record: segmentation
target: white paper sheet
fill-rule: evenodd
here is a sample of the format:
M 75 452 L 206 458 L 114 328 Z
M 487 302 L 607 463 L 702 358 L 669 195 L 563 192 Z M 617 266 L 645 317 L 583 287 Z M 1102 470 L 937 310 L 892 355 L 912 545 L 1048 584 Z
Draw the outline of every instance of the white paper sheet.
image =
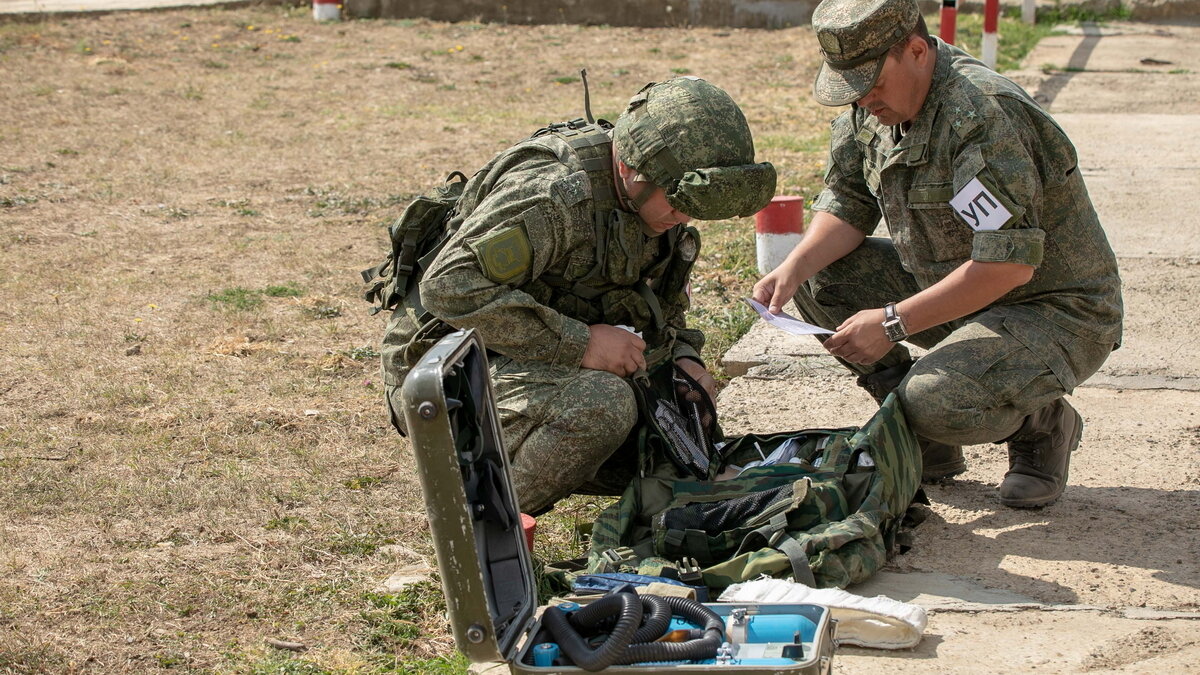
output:
M 832 335 L 834 332 L 797 319 L 785 313 L 771 314 L 767 307 L 750 298 L 743 299 L 761 316 L 764 321 L 775 327 L 795 335 L 816 335 L 821 334 Z

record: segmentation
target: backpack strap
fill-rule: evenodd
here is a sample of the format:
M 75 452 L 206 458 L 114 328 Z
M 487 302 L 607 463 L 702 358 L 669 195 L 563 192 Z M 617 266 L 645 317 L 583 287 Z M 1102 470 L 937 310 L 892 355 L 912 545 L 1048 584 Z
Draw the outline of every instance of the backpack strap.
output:
M 803 545 L 787 533 L 788 526 L 788 511 L 773 516 L 769 523 L 747 534 L 738 550 L 736 556 L 758 548 L 772 548 L 778 550 L 787 557 L 792 568 L 794 580 L 813 588 L 817 587 L 814 575 L 809 564 L 808 555 Z M 752 542 L 760 539 L 765 545 L 756 547 Z

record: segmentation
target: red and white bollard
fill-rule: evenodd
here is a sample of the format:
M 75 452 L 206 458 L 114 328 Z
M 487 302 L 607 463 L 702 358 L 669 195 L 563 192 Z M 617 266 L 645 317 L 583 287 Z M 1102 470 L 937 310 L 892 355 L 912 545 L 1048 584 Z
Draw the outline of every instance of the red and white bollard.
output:
M 313 0 L 313 18 L 317 21 L 339 21 L 341 18 L 341 4 L 340 0 Z
M 757 266 L 760 274 L 766 274 L 781 264 L 803 236 L 803 198 L 798 196 L 775 196 L 765 208 L 755 214 Z
M 999 0 L 985 0 L 984 11 L 984 21 L 981 47 L 983 64 L 994 70 L 996 66 L 998 41 L 998 19 L 1000 7 Z
M 948 44 L 954 44 L 956 36 L 957 0 L 943 0 L 940 17 L 940 33 L 939 37 Z
M 527 549 L 532 552 L 534 544 L 534 538 L 536 526 L 536 519 L 528 514 L 520 513 L 520 519 Z

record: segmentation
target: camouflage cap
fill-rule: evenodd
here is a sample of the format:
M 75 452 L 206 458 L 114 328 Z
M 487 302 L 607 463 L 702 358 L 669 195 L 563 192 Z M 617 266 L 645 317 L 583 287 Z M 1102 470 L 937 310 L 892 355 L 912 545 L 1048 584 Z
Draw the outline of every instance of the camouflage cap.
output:
M 712 220 L 752 214 L 763 208 L 774 195 L 776 176 L 773 166 L 768 163 L 754 163 L 754 144 L 748 124 L 741 110 L 726 92 L 702 79 L 693 77 L 678 77 L 662 83 L 650 83 L 635 95 L 616 123 L 613 136 L 621 160 L 665 190 L 668 204 L 695 219 Z
M 889 48 L 911 33 L 917 24 L 920 14 L 916 0 L 823 0 L 814 11 L 812 24 L 822 51 L 823 60 L 814 84 L 814 96 L 819 103 L 830 106 L 846 105 L 863 97 L 872 89 L 881 71 Z

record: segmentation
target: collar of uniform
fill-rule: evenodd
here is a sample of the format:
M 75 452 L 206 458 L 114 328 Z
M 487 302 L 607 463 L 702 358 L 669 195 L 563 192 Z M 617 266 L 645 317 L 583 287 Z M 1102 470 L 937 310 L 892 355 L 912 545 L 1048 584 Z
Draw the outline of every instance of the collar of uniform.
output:
M 943 88 L 941 84 L 949 77 L 951 70 L 950 66 L 951 56 L 946 44 L 938 38 L 934 38 L 936 42 L 936 60 L 929 90 L 925 101 L 909 129 L 898 141 L 892 151 L 887 164 L 903 163 L 909 166 L 924 164 L 928 159 L 927 147 L 932 131 L 933 123 L 937 116 L 943 100 Z

